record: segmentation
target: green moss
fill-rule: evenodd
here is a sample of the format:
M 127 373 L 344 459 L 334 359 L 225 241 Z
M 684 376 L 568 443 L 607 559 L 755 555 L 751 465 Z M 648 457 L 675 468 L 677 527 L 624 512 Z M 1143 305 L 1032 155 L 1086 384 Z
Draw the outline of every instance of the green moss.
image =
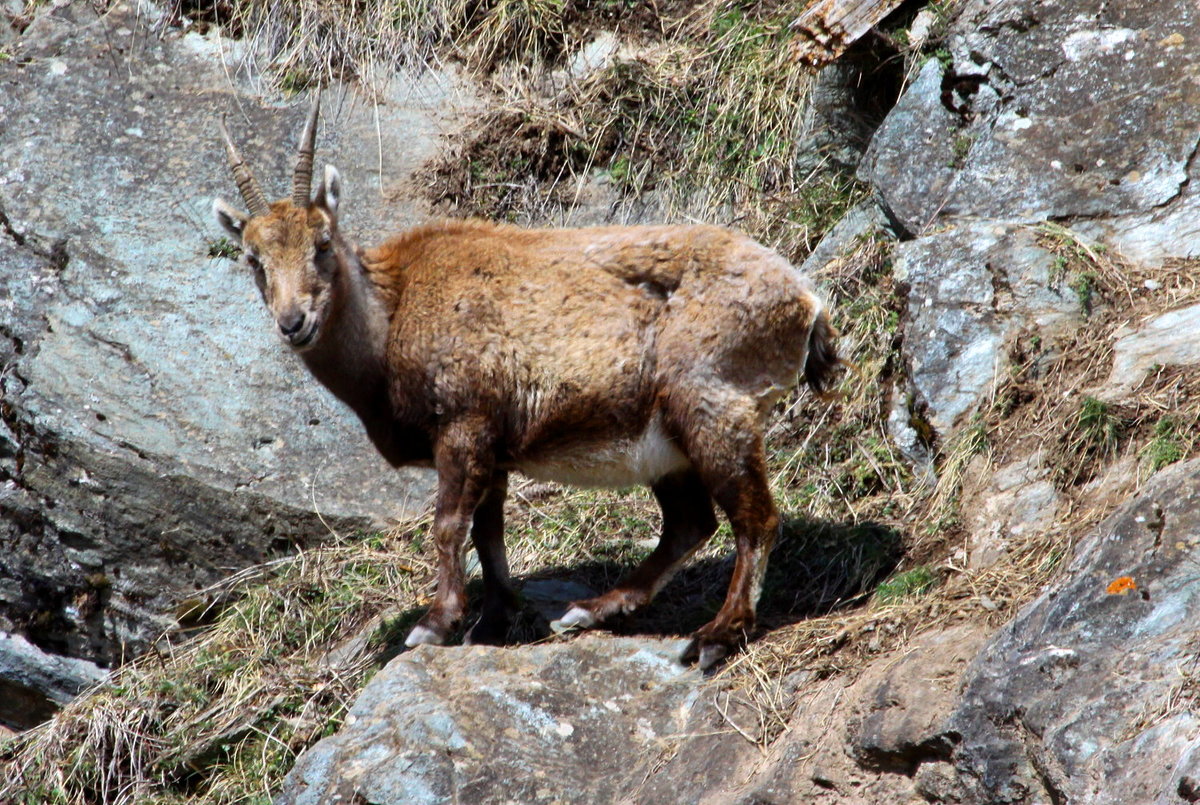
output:
M 933 589 L 938 579 L 927 566 L 919 566 L 910 570 L 895 575 L 878 585 L 875 591 L 875 600 L 879 603 L 885 605 L 894 604 L 904 600 L 924 594 Z

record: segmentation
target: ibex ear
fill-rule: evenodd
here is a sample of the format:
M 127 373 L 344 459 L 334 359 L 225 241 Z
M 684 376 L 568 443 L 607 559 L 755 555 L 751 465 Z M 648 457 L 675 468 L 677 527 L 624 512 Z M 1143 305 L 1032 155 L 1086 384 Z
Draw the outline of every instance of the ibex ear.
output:
M 322 207 L 330 213 L 336 215 L 341 196 L 340 174 L 332 165 L 325 165 L 324 178 L 318 190 L 314 200 L 317 205 Z
M 220 199 L 214 199 L 213 206 L 213 212 L 219 224 L 241 244 L 244 227 L 250 216 L 239 211 Z

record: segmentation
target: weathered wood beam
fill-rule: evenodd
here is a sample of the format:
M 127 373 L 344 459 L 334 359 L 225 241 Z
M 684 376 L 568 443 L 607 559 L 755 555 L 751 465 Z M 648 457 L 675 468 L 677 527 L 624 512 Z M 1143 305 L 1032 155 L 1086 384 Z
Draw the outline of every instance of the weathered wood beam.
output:
M 797 32 L 793 45 L 794 57 L 803 63 L 818 67 L 833 61 L 850 46 L 901 4 L 902 0 L 818 0 L 789 26 Z

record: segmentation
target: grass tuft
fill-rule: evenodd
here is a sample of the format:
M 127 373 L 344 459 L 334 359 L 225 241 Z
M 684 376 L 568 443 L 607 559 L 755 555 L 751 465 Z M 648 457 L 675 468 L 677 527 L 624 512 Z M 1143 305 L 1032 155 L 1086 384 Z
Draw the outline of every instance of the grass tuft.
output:
M 409 611 L 416 605 L 423 563 L 406 549 L 407 533 L 376 547 L 365 544 L 323 547 L 244 571 L 204 592 L 211 608 L 220 611 L 210 626 L 187 638 L 166 640 L 155 650 L 113 672 L 108 680 L 71 702 L 50 721 L 16 737 L 0 748 L 0 802 L 76 805 L 201 801 L 208 803 L 267 802 L 299 751 L 338 726 L 350 701 L 381 661 L 370 640 L 386 613 Z
M 240 256 L 242 248 L 225 237 L 220 237 L 208 243 L 207 256 L 215 259 L 219 258 L 235 260 Z
M 933 572 L 926 566 L 919 566 L 910 570 L 899 573 L 880 583 L 875 590 L 875 600 L 881 605 L 891 605 L 906 599 L 922 595 L 928 592 L 935 586 L 937 579 Z
M 1191 450 L 1189 431 L 1180 426 L 1177 416 L 1167 415 L 1156 422 L 1153 429 L 1153 437 L 1140 452 L 1140 457 L 1147 475 L 1157 472 L 1161 469 L 1184 458 Z

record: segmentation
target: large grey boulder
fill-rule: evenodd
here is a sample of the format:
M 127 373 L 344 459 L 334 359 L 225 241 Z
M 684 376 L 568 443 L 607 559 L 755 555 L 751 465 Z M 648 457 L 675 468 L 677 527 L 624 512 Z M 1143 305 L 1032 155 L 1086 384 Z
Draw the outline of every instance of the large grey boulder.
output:
M 683 728 L 699 695 L 701 675 L 677 663 L 682 641 L 584 636 L 562 643 L 515 648 L 471 647 L 449 648 L 422 647 L 392 661 L 363 689 L 339 733 L 314 745 L 299 758 L 275 801 L 278 805 L 312 805 L 339 801 L 378 805 L 435 805 L 446 802 L 499 803 L 611 802 L 634 788 L 653 770 L 653 762 Z
M 1193 737 L 1200 722 L 1189 703 L 1196 659 L 1195 624 L 1200 614 L 1200 598 L 1196 594 L 1196 557 L 1200 520 L 1200 461 L 1190 461 L 1164 471 L 1081 542 L 1063 579 L 1033 602 L 980 653 L 966 679 L 961 703 L 944 727 L 955 739 L 954 762 L 971 801 L 1105 803 L 1176 802 L 1200 780 L 1200 758 L 1195 754 Z
M 1054 296 L 1050 254 L 1038 249 L 1034 235 L 1020 226 L 1049 220 L 1062 221 L 1083 236 L 1103 240 L 1136 261 L 1153 265 L 1200 255 L 1200 201 L 1189 173 L 1200 138 L 1200 60 L 1200 10 L 1188 0 L 1157 0 L 1151 3 L 1110 3 L 1099 0 L 1055 3 L 1033 0 L 999 3 L 974 0 L 961 6 L 946 38 L 945 60 L 929 59 L 873 138 L 860 168 L 901 234 L 916 238 L 899 249 L 898 270 L 912 275 L 905 349 L 913 401 L 943 439 L 951 437 L 990 388 L 1005 340 L 1022 331 L 1069 326 L 1073 299 Z
M 1024 0 L 999 4 L 976 0 L 965 5 L 951 41 L 956 76 L 975 78 L 986 91 L 971 96 L 972 112 L 987 120 L 973 129 L 979 132 L 943 210 L 944 214 L 1039 220 L 1049 217 L 1118 216 L 1161 208 L 1176 202 L 1187 183 L 1189 164 L 1200 136 L 1200 67 L 1194 57 L 1200 37 L 1200 10 L 1189 0 L 1157 0 L 1143 3 L 1082 0 L 1064 3 Z M 1001 103 L 983 111 L 973 107 L 991 91 L 1001 96 Z
M 27 635 L 42 648 L 108 664 L 135 653 L 171 624 L 170 608 L 197 588 L 278 551 L 395 522 L 424 506 L 431 483 L 418 471 L 394 471 L 374 453 L 354 416 L 317 385 L 278 341 L 252 281 L 234 262 L 207 256 L 220 234 L 209 213 L 214 195 L 238 202 L 214 126 L 222 113 L 272 196 L 283 195 L 307 98 L 284 99 L 262 92 L 238 42 L 154 29 L 154 8 L 115 6 L 98 19 L 88 3 L 44 10 L 11 46 L 12 58 L 0 62 L 0 480 L 0 628 Z M 335 88 L 325 93 L 317 159 L 339 164 L 349 192 L 343 226 L 369 239 L 417 220 L 421 214 L 399 191 L 411 171 L 432 153 L 457 102 L 470 100 L 449 74 L 427 73 L 418 79 L 401 75 L 378 85 L 374 103 Z
M 959 117 L 942 104 L 943 68 L 936 59 L 930 59 L 874 134 L 858 169 L 858 177 L 875 185 L 883 207 L 896 230 L 909 236 L 921 233 L 940 213 L 956 177 L 955 144 L 961 125 Z
M 1083 317 L 1078 298 L 1055 275 L 1055 255 L 1038 244 L 1036 232 L 1029 227 L 988 222 L 962 222 L 920 239 L 898 245 L 893 269 L 897 280 L 908 285 L 904 351 L 916 403 L 939 434 L 951 434 L 1006 370 L 1008 341 L 1018 337 L 1048 337 L 1077 323 Z

